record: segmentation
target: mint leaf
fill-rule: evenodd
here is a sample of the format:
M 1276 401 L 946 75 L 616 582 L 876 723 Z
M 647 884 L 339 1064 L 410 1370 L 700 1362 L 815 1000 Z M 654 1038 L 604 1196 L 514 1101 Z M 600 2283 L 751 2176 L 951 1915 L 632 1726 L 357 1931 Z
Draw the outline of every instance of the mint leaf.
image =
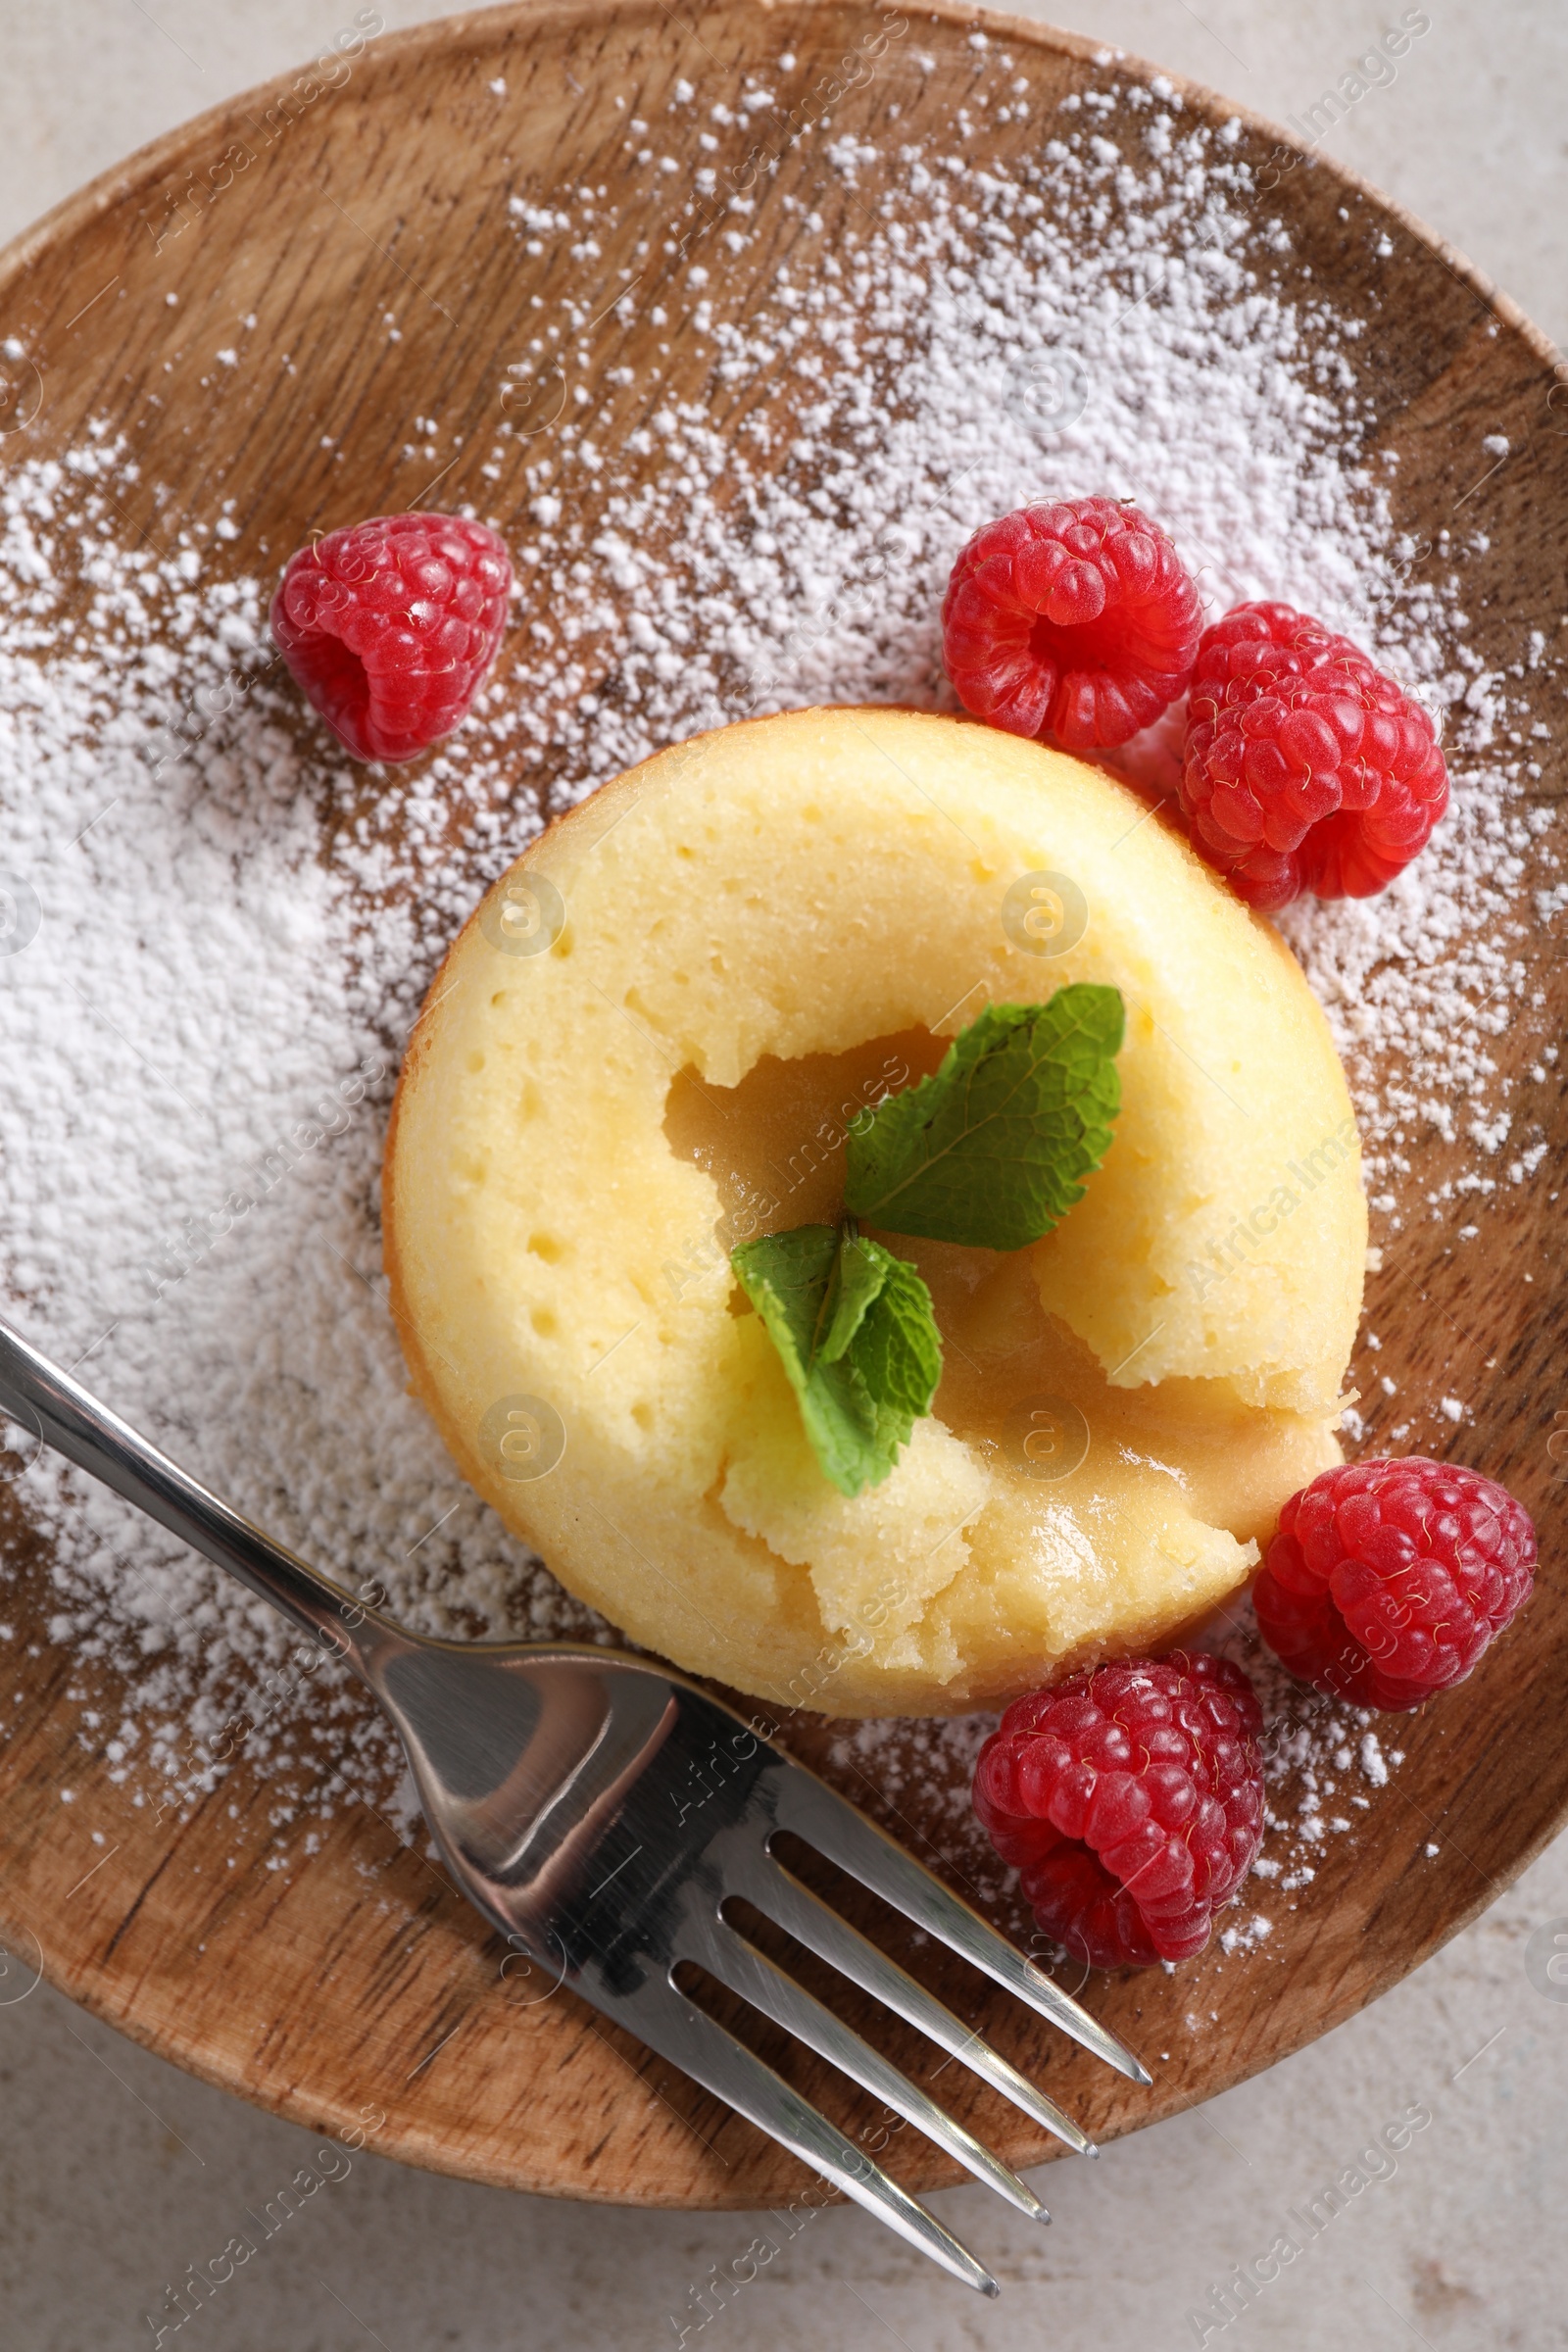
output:
M 876 1243 L 828 1225 L 812 1225 L 744 1243 L 730 1254 L 736 1274 L 770 1335 L 797 1395 L 807 1434 L 825 1476 L 851 1497 L 889 1476 L 916 1419 L 928 1412 L 942 1372 L 941 1347 L 929 1293 L 914 1269 Z
M 817 1362 L 832 1364 L 841 1360 L 854 1343 L 868 1312 L 886 1285 L 889 1268 L 898 1261 L 876 1245 L 846 1237 L 839 1229 L 827 1228 L 835 1237 L 835 1248 L 819 1318 L 815 1351 Z
M 1124 1009 L 1119 992 L 1109 986 L 1075 984 L 1059 989 L 1045 1006 L 990 1005 L 955 1042 L 937 1072 L 881 1104 L 867 1123 L 849 1133 L 846 1207 L 850 1216 L 901 1233 L 1010 1252 L 1043 1237 L 1083 1195 L 1082 1182 L 1107 1152 L 1121 1097 L 1114 1057 L 1124 1039 Z
M 912 1419 L 928 1413 L 942 1374 L 942 1348 L 929 1290 L 913 1266 L 891 1252 L 879 1252 L 887 1258 L 887 1275 L 873 1313 L 867 1316 L 858 1337 L 855 1362 L 885 1416 L 898 1411 L 906 1416 L 897 1436 L 897 1445 L 906 1444 Z M 879 1250 L 879 1246 L 862 1237 L 856 1247 L 865 1250 Z

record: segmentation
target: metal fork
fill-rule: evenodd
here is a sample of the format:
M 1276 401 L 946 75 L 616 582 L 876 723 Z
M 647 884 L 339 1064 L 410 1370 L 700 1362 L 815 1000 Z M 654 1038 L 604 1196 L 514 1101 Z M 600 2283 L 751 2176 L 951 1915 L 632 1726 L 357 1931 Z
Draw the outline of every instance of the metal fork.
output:
M 489 1923 L 564 1984 L 760 2129 L 960 2280 L 994 2296 L 997 2281 L 953 2233 L 674 1981 L 681 1963 L 695 1964 L 875 2096 L 1030 2218 L 1050 2219 L 1035 2193 L 974 2136 L 744 1936 L 723 1913 L 732 1897 L 746 1902 L 919 2031 L 1074 2150 L 1096 2153 L 1086 2135 L 1050 2098 L 801 1881 L 771 1850 L 777 1833 L 792 1833 L 1127 2078 L 1151 2082 L 1138 2060 L 1044 1974 L 855 1807 L 696 1684 L 648 1660 L 577 1644 L 459 1643 L 419 1637 L 359 1602 L 247 1522 L 0 1322 L 0 1408 L 232 1575 L 359 1672 L 398 1731 L 435 1841 L 460 1886 Z

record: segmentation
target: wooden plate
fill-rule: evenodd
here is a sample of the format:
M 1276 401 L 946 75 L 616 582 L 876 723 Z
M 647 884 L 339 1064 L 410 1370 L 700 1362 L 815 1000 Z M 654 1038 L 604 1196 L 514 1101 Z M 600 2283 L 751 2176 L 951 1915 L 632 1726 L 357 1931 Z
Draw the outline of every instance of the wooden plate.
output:
M 126 432 L 144 484 L 175 484 L 187 520 L 235 501 L 237 566 L 275 562 L 312 527 L 418 500 L 425 472 L 405 451 L 412 416 L 428 408 L 477 445 L 495 425 L 499 354 L 524 349 L 534 321 L 502 207 L 520 172 L 541 192 L 620 178 L 625 120 L 612 93 L 667 126 L 670 88 L 687 72 L 732 79 L 764 57 L 788 107 L 885 25 L 871 7 L 715 0 L 689 23 L 656 0 L 504 8 L 374 43 L 336 93 L 308 76 L 218 109 L 65 204 L 0 261 L 0 326 L 29 357 L 9 363 L 1 461 L 69 449 L 91 416 Z M 220 1791 L 181 1824 L 134 1811 L 80 1738 L 82 1690 L 116 1721 L 116 1680 L 48 1644 L 49 1571 L 13 1488 L 0 1490 L 11 1615 L 28 1655 L 0 1771 L 1 1898 L 11 1994 L 39 1972 L 151 2048 L 274 2111 L 469 2179 L 586 2197 L 670 2206 L 764 2206 L 800 2192 L 806 2176 L 754 2132 L 545 1983 L 501 1974 L 503 1951 L 434 1869 L 365 1807 L 329 1821 L 319 1852 L 277 1855 L 267 1783 L 240 1756 Z M 1527 1621 L 1456 1696 L 1392 1728 L 1407 1758 L 1362 1826 L 1324 1844 L 1313 1886 L 1259 1951 L 1091 1983 L 1086 1998 L 1159 2069 L 1142 2093 L 1059 2046 L 955 1966 L 911 1961 L 1104 2138 L 1207 2097 L 1337 2025 L 1434 1951 L 1527 1863 L 1568 1813 L 1568 1597 L 1558 1564 L 1564 1494 L 1549 1448 L 1568 1298 L 1548 1203 L 1549 1179 L 1500 1189 L 1466 1255 L 1422 1206 L 1458 1161 L 1434 1133 L 1392 1183 L 1407 1215 L 1395 1274 L 1371 1279 L 1369 1313 L 1383 1351 L 1356 1366 L 1364 1393 L 1385 1370 L 1411 1396 L 1461 1392 L 1474 1410 L 1452 1450 L 1506 1480 L 1538 1517 L 1545 1564 Z M 1568 612 L 1568 399 L 1544 341 L 1462 263 L 1373 193 L 1324 163 L 1284 172 L 1258 209 L 1290 225 L 1280 283 L 1323 291 L 1366 320 L 1363 382 L 1398 463 L 1394 496 L 1399 524 L 1430 542 L 1468 498 L 1465 591 L 1476 651 L 1501 673 Z M 987 65 L 966 11 L 937 8 L 835 104 L 834 126 L 888 148 L 939 128 Z M 953 1791 L 908 1776 L 903 1802 L 833 1766 L 873 1810 L 965 1884 L 972 1873 Z M 735 312 L 791 246 L 790 193 L 834 208 L 803 141 L 759 189 L 758 236 L 736 268 Z M 1013 20 L 983 19 L 1047 105 L 1106 78 L 1087 45 Z M 1519 945 L 1545 1006 L 1493 1049 L 1513 1069 L 1561 1022 L 1568 990 L 1544 926 Z M 219 371 L 203 386 L 182 354 L 223 344 L 237 313 L 255 312 L 292 369 Z M 955 2068 L 942 2092 L 990 2142 L 1024 2163 L 1050 2151 L 1021 2121 Z M 522 441 L 482 504 L 527 536 Z M 804 2067 L 810 2093 L 879 2145 L 875 2111 Z M 911 2132 L 886 2158 L 913 2185 L 955 2177 Z M 701 399 L 710 357 L 685 338 L 664 382 Z M 1515 455 L 1474 495 L 1480 434 L 1504 432 Z M 1562 751 L 1541 743 L 1541 802 L 1563 795 Z M 993 120 L 995 153 L 1019 153 L 1039 132 Z M 117 1828 L 101 1855 L 69 1831 L 88 1814 Z M 1264 162 L 1278 134 L 1244 122 L 1239 153 Z M 640 355 L 617 350 L 610 317 L 594 323 L 598 365 Z M 1556 1086 L 1544 1112 L 1560 1161 L 1568 1120 Z M 1553 722 L 1544 671 L 1511 681 Z M 137 488 L 121 493 L 128 530 L 155 522 Z M 1187 104 L 1214 122 L 1234 113 L 1193 90 Z M 404 340 L 370 330 L 395 301 Z M 802 1730 L 808 1752 L 825 1752 L 831 1726 Z M 1379 228 L 1397 268 L 1367 264 Z M 1526 861 L 1520 892 L 1554 879 Z M 695 146 L 679 182 L 688 220 Z M 460 472 L 442 496 L 477 494 Z

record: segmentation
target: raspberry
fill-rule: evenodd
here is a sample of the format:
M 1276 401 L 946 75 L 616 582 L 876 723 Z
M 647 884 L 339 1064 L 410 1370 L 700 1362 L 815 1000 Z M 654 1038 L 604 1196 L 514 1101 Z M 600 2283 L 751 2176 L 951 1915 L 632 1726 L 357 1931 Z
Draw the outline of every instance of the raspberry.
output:
M 1173 1652 L 1164 1658 L 1105 1665 L 1014 1702 L 980 1752 L 973 1787 L 974 1810 L 1003 1859 L 1020 1868 L 1023 1890 L 1043 1931 L 1094 1966 L 1144 1965 L 1195 1955 L 1208 1940 L 1212 1912 L 1242 1883 L 1257 1852 L 1262 1827 L 1261 1713 L 1248 1677 L 1234 1664 L 1204 1653 Z
M 505 623 L 513 573 L 506 545 L 484 525 L 439 514 L 404 513 L 334 531 L 290 559 L 271 608 L 271 633 L 304 694 L 357 760 L 398 761 L 410 760 L 460 723 L 496 653 Z
M 1022 509 L 981 529 L 965 545 L 955 564 L 943 609 L 944 652 L 949 674 L 963 706 L 977 716 L 1025 738 L 1049 735 L 1071 750 L 1118 745 L 1150 725 L 1187 685 L 1201 627 L 1198 595 L 1168 537 L 1134 508 L 1099 497 Z
M 1402 1712 L 1468 1677 L 1494 1636 L 1508 1624 L 1531 1591 L 1537 1552 L 1535 1532 L 1528 1513 L 1500 1485 L 1471 1470 L 1413 1455 L 1346 1465 L 1324 1472 L 1287 1503 L 1253 1594 L 1262 1637 L 1292 1673 L 1371 1708 Z
M 1383 889 L 1425 845 L 1447 805 L 1447 772 L 1429 716 L 1349 641 L 1285 604 L 1240 604 L 1201 635 L 1192 681 L 1180 798 L 1197 847 L 1250 905 L 1277 909 L 1308 890 L 1321 898 L 1365 897 Z

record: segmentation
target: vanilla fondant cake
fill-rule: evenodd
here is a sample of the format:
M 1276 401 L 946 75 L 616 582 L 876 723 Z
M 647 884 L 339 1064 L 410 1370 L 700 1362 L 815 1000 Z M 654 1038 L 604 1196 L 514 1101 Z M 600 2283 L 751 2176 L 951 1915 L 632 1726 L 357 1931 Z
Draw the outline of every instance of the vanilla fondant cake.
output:
M 665 751 L 548 829 L 473 914 L 433 986 L 402 1077 L 386 1160 L 385 1226 L 392 1294 L 415 1383 L 467 1477 L 564 1582 L 641 1644 L 769 1700 L 837 1714 L 948 1713 L 1004 1700 L 1093 1659 L 1167 1642 L 1246 1581 L 1283 1501 L 1337 1456 L 1338 1398 L 1359 1308 L 1367 1228 L 1351 1105 L 1325 1020 L 1287 948 L 1131 792 L 1095 767 L 991 728 L 894 710 L 822 710 L 745 722 Z M 1084 980 L 1119 989 L 1127 1014 L 1113 1141 L 1071 1214 L 1033 1246 L 1004 1252 L 882 1235 L 927 1284 L 944 1344 L 941 1388 L 882 1482 L 848 1495 L 822 1473 L 778 1352 L 730 1265 L 737 1243 L 840 1214 L 847 1131 L 868 1106 L 927 1074 L 981 1006 L 1032 1004 Z

